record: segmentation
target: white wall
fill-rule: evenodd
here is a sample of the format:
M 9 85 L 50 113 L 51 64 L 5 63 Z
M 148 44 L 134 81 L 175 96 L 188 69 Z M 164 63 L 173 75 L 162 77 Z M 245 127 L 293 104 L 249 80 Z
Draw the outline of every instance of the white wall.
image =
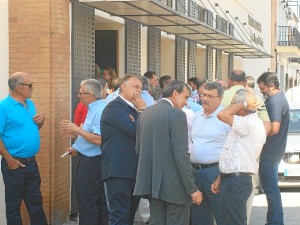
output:
M 8 17 L 8 0 L 0 0 L 0 47 L 1 51 L 0 56 L 0 60 L 1 64 L 0 69 L 0 99 L 4 98 L 8 93 L 8 89 L 7 82 L 9 75 L 8 71 L 9 69 L 9 44 Z M 6 225 L 5 207 L 4 194 L 4 186 L 2 177 L 2 173 L 0 173 L 0 225 Z

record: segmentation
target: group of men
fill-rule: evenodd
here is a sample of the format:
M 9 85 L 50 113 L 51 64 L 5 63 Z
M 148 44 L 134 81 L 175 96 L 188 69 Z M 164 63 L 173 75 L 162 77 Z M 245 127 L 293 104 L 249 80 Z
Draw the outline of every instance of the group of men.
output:
M 61 135 L 75 140 L 73 145 L 67 150 L 68 154 L 79 156 L 79 162 L 74 175 L 79 209 L 79 225 L 104 225 L 108 224 L 115 225 L 132 225 L 141 198 L 148 199 L 150 204 L 150 225 L 157 225 L 209 225 L 214 223 L 215 218 L 217 225 L 247 225 L 247 201 L 252 192 L 252 176 L 257 172 L 258 166 L 257 159 L 260 154 L 259 169 L 262 185 L 268 200 L 267 224 L 283 224 L 283 214 L 280 193 L 277 183 L 277 169 L 285 149 L 289 116 L 289 108 L 283 92 L 279 90 L 279 84 L 276 75 L 269 72 L 263 73 L 257 80 L 260 90 L 266 99 L 264 107 L 263 102 L 252 89 L 245 88 L 246 76 L 243 71 L 235 70 L 228 77 L 229 90 L 224 91 L 221 82 L 216 81 L 208 82 L 202 87 L 199 97 L 202 107 L 198 108 L 188 124 L 185 108 L 192 95 L 190 87 L 182 81 L 172 80 L 170 76 L 164 76 L 162 91 L 156 104 L 147 107 L 145 100 L 141 97 L 143 83 L 140 77 L 135 75 L 126 75 L 120 82 L 119 92 L 116 98 L 107 104 L 101 97 L 102 93 L 101 83 L 93 79 L 84 80 L 81 84 L 78 96 L 82 104 L 88 107 L 87 117 L 81 127 L 67 120 L 61 121 Z M 0 102 L 0 153 L 3 157 L 1 165 L 5 187 L 7 225 L 21 224 L 20 205 L 23 198 L 27 207 L 32 225 L 43 225 L 47 223 L 42 204 L 42 198 L 40 190 L 40 179 L 35 157 L 39 149 L 39 130 L 42 126 L 46 117 L 36 111 L 33 103 L 30 99 L 33 85 L 30 75 L 18 71 L 9 78 L 10 95 Z M 150 80 L 156 78 L 157 85 L 157 75 L 151 71 Z

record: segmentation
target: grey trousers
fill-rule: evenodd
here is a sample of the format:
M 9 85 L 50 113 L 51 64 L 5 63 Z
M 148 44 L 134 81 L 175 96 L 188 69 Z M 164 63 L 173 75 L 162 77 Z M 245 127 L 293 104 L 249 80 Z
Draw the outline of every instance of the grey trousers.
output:
M 174 204 L 163 201 L 164 200 L 150 198 L 149 200 L 150 206 L 150 225 L 189 225 L 190 209 L 190 205 L 188 205 Z

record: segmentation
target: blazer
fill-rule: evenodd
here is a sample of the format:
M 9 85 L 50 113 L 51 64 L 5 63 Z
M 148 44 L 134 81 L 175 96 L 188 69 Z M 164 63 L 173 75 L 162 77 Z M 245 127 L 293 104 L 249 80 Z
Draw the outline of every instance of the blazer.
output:
M 136 131 L 138 116 L 137 110 L 127 104 L 122 98 L 118 97 L 116 99 L 109 103 L 103 111 L 100 124 L 102 141 L 101 147 L 102 153 L 101 167 L 103 180 L 112 177 L 135 179 L 136 175 L 137 163 L 137 155 L 135 151 L 136 137 Z M 130 119 L 129 115 L 133 116 L 135 120 L 134 122 Z
M 137 136 L 136 151 L 139 157 L 136 182 L 135 186 L 134 195 L 155 198 L 171 203 L 178 204 L 191 204 L 191 194 L 198 190 L 195 184 L 192 172 L 192 168 L 188 153 L 188 132 L 186 115 L 183 111 L 173 107 L 168 101 L 162 99 L 156 104 L 145 109 L 141 114 L 138 125 L 137 132 Z

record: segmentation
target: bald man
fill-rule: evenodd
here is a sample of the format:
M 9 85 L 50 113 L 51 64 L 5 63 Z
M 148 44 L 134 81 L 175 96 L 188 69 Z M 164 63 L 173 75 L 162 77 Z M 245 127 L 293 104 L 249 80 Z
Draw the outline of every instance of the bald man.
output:
M 35 156 L 38 152 L 40 148 L 40 138 L 39 129 L 44 125 L 45 117 L 41 113 L 37 113 L 34 103 L 31 99 L 33 88 L 33 83 L 29 74 L 22 72 L 16 72 L 9 78 L 8 82 L 10 93 L 6 98 L 0 101 L 0 153 L 2 156 L 1 167 L 5 189 L 6 215 L 7 221 L 7 225 L 22 225 L 22 221 L 20 211 L 20 207 L 22 200 L 25 202 L 29 215 L 31 225 L 48 225 L 42 204 L 42 195 L 40 189 L 41 180 Z

